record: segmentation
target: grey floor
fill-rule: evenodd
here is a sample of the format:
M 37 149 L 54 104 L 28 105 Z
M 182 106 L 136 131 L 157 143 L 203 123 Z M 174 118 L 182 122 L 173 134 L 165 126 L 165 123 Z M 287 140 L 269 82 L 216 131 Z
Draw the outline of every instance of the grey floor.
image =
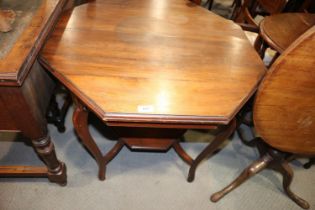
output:
M 227 140 L 226 145 L 218 154 L 201 163 L 197 170 L 195 182 L 189 184 L 186 180 L 189 167 L 171 150 L 166 153 L 149 153 L 131 152 L 125 147 L 107 167 L 107 180 L 99 181 L 97 177 L 97 166 L 94 160 L 81 144 L 74 132 L 71 124 L 72 108 L 67 117 L 67 131 L 61 135 L 54 126 L 49 125 L 49 131 L 54 141 L 59 159 L 66 163 L 68 171 L 68 183 L 65 188 L 49 182 L 44 178 L 0 178 L 0 209 L 39 209 L 107 209 L 120 210 L 129 209 L 133 210 L 144 209 L 185 209 L 189 210 L 196 209 L 200 210 L 207 209 L 240 209 L 244 210 L 261 209 L 301 209 L 282 192 L 280 175 L 272 171 L 266 170 L 255 176 L 217 203 L 209 202 L 209 196 L 229 183 L 250 163 L 258 157 L 257 151 L 242 144 L 236 134 L 231 141 Z M 38 165 L 42 164 L 37 158 L 32 149 L 21 142 L 2 141 L 0 149 L 0 164 L 27 164 Z M 311 203 L 311 209 L 315 209 L 315 167 L 308 170 L 302 169 L 302 163 L 307 160 L 302 159 L 295 161 L 291 164 L 295 173 L 295 178 L 292 184 L 292 189 Z M 194 158 L 206 145 L 205 141 L 211 141 L 212 137 L 211 133 L 191 130 L 185 136 L 185 143 L 181 144 Z M 111 140 L 104 138 L 103 133 L 107 130 L 93 119 L 91 127 L 92 134 L 104 152 L 108 151 L 115 142 Z
M 128 210 L 151 209 L 180 209 L 184 210 L 223 209 L 229 210 L 238 209 L 242 210 L 263 209 L 301 209 L 283 193 L 281 176 L 273 171 L 266 170 L 255 176 L 217 203 L 209 202 L 210 195 L 228 184 L 249 164 L 258 157 L 257 151 L 242 144 L 236 134 L 231 141 L 227 140 L 225 146 L 222 151 L 202 163 L 197 170 L 195 181 L 191 183 L 186 182 L 189 167 L 171 150 L 166 153 L 147 153 L 131 152 L 125 147 L 107 167 L 107 180 L 99 181 L 97 177 L 97 166 L 94 160 L 81 144 L 74 132 L 71 121 L 72 113 L 72 108 L 67 116 L 67 131 L 61 135 L 54 126 L 49 125 L 49 130 L 55 144 L 58 158 L 66 163 L 68 172 L 68 183 L 65 188 L 49 182 L 44 178 L 25 178 L 21 179 L 5 178 L 0 178 L 0 210 L 13 209 L 30 209 L 34 210 L 51 209 L 77 210 L 84 209 Z M 292 190 L 311 203 L 311 209 L 315 209 L 315 166 L 308 170 L 303 169 L 302 165 L 306 160 L 301 158 L 291 163 L 295 174 L 295 178 L 292 184 Z M 32 149 L 21 142 L 1 141 L 0 154 L 0 165 L 20 164 L 37 165 L 42 164 L 37 158 Z M 181 144 L 194 158 L 202 150 L 213 137 L 210 133 L 192 130 L 185 134 L 185 143 Z M 107 130 L 94 118 L 91 128 L 92 134 L 104 152 L 108 151 L 115 142 L 103 136 Z M 228 16 L 230 0 L 224 0 L 220 2 L 216 1 L 215 6 L 216 11 L 222 7 L 223 13 Z M 10 140 L 10 135 L 0 134 L 0 139 Z

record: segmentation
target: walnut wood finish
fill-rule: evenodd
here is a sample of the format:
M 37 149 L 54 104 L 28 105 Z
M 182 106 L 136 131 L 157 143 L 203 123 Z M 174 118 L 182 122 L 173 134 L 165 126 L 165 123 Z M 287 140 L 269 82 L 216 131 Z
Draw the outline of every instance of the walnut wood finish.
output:
M 315 117 L 315 91 L 314 87 L 315 79 L 313 70 L 314 66 L 315 54 L 313 53 L 315 49 L 315 27 L 313 26 L 287 49 L 271 68 L 260 87 L 256 99 L 254 109 L 254 123 L 257 131 L 267 143 L 273 147 L 286 152 L 313 155 L 315 154 L 315 143 L 314 139 L 315 131 L 315 124 L 313 120 Z M 275 118 L 274 113 L 278 113 Z
M 293 178 L 293 172 L 287 163 L 290 159 L 291 154 L 308 155 L 315 155 L 315 143 L 314 139 L 315 131 L 315 125 L 312 120 L 315 119 L 315 93 L 314 87 L 315 79 L 313 70 L 315 58 L 314 49 L 315 51 L 315 26 L 313 26 L 289 47 L 279 58 L 273 65 L 262 82 L 258 90 L 254 106 L 254 123 L 256 130 L 261 137 L 261 142 L 256 139 L 250 142 L 250 145 L 257 145 L 262 158 L 256 161 L 243 171 L 239 177 L 229 185 L 222 190 L 212 195 L 211 200 L 215 202 L 230 192 L 249 178 L 265 168 L 271 168 L 283 174 L 283 188 L 288 196 L 301 207 L 307 209 L 310 207 L 308 203 L 294 194 L 289 187 Z
M 200 5 L 201 4 L 201 0 L 191 0 L 189 1 L 196 3 L 194 4 Z
M 7 177 L 5 176 L 12 177 L 35 177 L 33 176 L 40 177 L 47 177 L 48 172 L 46 167 L 25 166 L 24 166 L 0 166 L 0 173 L 2 177 Z
M 264 11 L 262 15 L 264 15 L 263 16 L 276 14 L 281 12 L 285 6 L 287 2 L 286 0 L 277 0 L 273 1 L 265 0 L 245 0 L 241 6 L 237 7 L 240 3 L 239 1 L 237 5 L 233 12 L 232 16 L 232 20 L 233 20 L 239 24 L 243 29 L 243 30 L 258 33 L 258 35 L 255 41 L 254 46 L 256 50 L 259 54 L 261 58 L 263 58 L 265 54 L 265 52 L 268 46 L 263 40 L 259 33 L 259 24 L 254 19 L 257 14 L 257 9 L 261 9 Z M 276 59 L 277 57 L 278 56 L 273 57 Z
M 286 49 L 301 35 L 304 33 L 315 24 L 315 14 L 305 13 L 281 13 L 283 14 L 278 14 L 266 17 L 262 21 L 260 25 L 260 34 L 264 41 L 272 48 L 281 54 Z
M 285 0 L 272 0 L 274 1 L 266 0 L 257 0 L 257 2 L 262 8 L 263 9 L 270 14 L 274 14 L 279 13 L 283 10 L 285 6 L 287 1 Z
M 287 1 L 285 0 L 272 0 L 274 1 L 266 0 L 245 0 L 242 5 L 238 12 L 237 10 L 236 12 L 234 21 L 241 24 L 241 26 L 243 26 L 248 29 L 252 28 L 252 30 L 259 29 L 258 24 L 254 21 L 255 14 L 251 14 L 254 13 L 258 6 L 263 9 L 269 14 L 276 14 L 281 12 L 285 6 L 285 5 Z
M 47 166 L 46 175 L 51 182 L 56 182 L 62 185 L 66 184 L 66 169 L 64 164 L 58 160 L 55 153 L 54 146 L 49 137 L 46 124 L 45 117 L 46 108 L 49 102 L 49 98 L 54 88 L 54 84 L 48 75 L 40 68 L 38 64 L 35 64 L 21 87 L 10 87 L 0 86 L 0 108 L 1 112 L 8 116 L 10 121 L 6 125 L 6 122 L 0 123 L 0 131 L 7 131 L 22 132 L 22 134 L 32 142 L 35 150 Z M 0 176 L 4 176 L 13 175 L 13 170 L 15 167 L 16 173 L 14 176 L 22 176 L 27 175 L 21 169 L 20 165 L 16 167 L 11 166 L 9 172 L 4 171 L 0 171 Z M 27 174 L 29 174 L 43 176 L 43 170 L 39 171 L 36 166 L 32 172 L 29 168 Z M 13 127 L 8 127 L 9 124 Z
M 286 159 L 285 160 L 285 155 L 275 150 L 271 149 L 266 149 L 266 152 L 262 154 L 261 158 L 254 162 L 249 166 L 230 184 L 226 187 L 220 191 L 213 194 L 210 199 L 214 202 L 217 202 L 227 194 L 253 176 L 258 173 L 264 169 L 268 168 L 276 171 L 282 174 L 283 178 L 283 188 L 286 194 L 295 202 L 301 207 L 307 209 L 311 206 L 307 202 L 298 196 L 293 193 L 290 188 L 293 178 L 293 172 Z
M 76 107 L 73 118 L 74 126 L 80 138 L 99 164 L 99 179 L 105 179 L 105 170 L 108 163 L 125 144 L 132 149 L 163 150 L 174 148 L 181 158 L 191 166 L 189 181 L 193 180 L 195 170 L 200 161 L 217 149 L 224 139 L 228 137 L 231 130 L 231 122 L 241 107 L 253 93 L 265 72 L 265 68 L 259 57 L 253 49 L 239 26 L 187 1 L 177 0 L 137 0 L 111 1 L 101 0 L 77 7 L 63 15 L 41 54 L 41 63 L 73 93 L 75 99 Z M 189 128 L 208 129 L 216 129 L 219 124 L 223 126 L 224 132 L 194 161 L 181 147 L 178 139 Z M 103 155 L 88 132 L 87 117 L 91 110 L 105 123 L 113 128 L 119 137 L 118 142 L 110 152 Z
M 58 183 L 62 185 L 66 185 L 66 169 L 64 164 L 57 159 L 54 147 L 47 130 L 47 124 L 45 118 L 45 114 L 55 85 L 51 78 L 40 67 L 37 62 L 35 62 L 37 54 L 57 20 L 57 19 L 66 3 L 66 0 L 42 0 L 40 5 L 36 10 L 29 24 L 23 30 L 21 34 L 11 49 L 0 60 L 0 132 L 21 132 L 25 138 L 32 142 L 34 149 L 48 168 L 44 170 L 34 166 L 33 170 L 30 166 L 9 166 L 5 168 L 1 167 L 0 176 L 47 176 L 50 181 Z
M 114 146 L 106 155 L 102 155 L 102 153 L 93 139 L 89 131 L 87 121 L 89 111 L 81 102 L 74 97 L 76 107 L 73 116 L 73 121 L 75 129 L 83 143 L 94 157 L 97 162 L 99 166 L 99 180 L 105 180 L 106 166 L 113 158 L 117 155 L 124 145 L 128 146 L 131 150 L 138 150 L 161 151 L 165 151 L 173 148 L 177 153 L 187 164 L 191 165 L 193 161 L 191 157 L 186 153 L 179 143 L 180 138 L 186 131 L 186 129 L 178 128 L 169 128 L 170 126 L 167 128 L 159 128 L 155 125 L 146 124 L 142 124 L 140 128 L 137 124 L 135 127 L 131 124 L 117 124 L 118 127 L 112 127 L 119 138 L 118 142 Z
M 238 26 L 200 7 L 191 7 L 181 0 L 141 1 L 127 0 L 123 1 L 97 1 L 77 7 L 62 17 L 50 39 L 43 50 L 41 58 L 42 63 L 68 88 L 77 95 L 84 104 L 106 122 L 149 122 L 160 123 L 173 122 L 195 124 L 209 124 L 213 123 L 228 124 L 231 120 L 254 91 L 259 81 L 265 73 L 265 69 L 261 60 L 253 50 L 244 33 Z M 152 109 L 144 113 L 138 112 L 138 107 L 149 105 Z
M 89 111 L 74 95 L 74 100 L 76 107 L 73 116 L 73 121 L 75 129 L 83 143 L 94 157 L 99 166 L 99 180 L 105 180 L 106 168 L 107 164 L 114 158 L 125 145 L 131 149 L 131 150 L 166 151 L 172 147 L 182 160 L 191 166 L 188 177 L 188 182 L 193 182 L 195 175 L 195 171 L 200 162 L 210 155 L 217 151 L 219 147 L 233 132 L 236 124 L 234 119 L 228 126 L 221 126 L 219 134 L 215 138 L 197 157 L 194 161 L 179 144 L 180 138 L 186 131 L 189 126 L 185 125 L 181 128 L 180 125 L 169 125 L 165 124 L 161 126 L 157 124 L 146 124 L 144 123 L 140 125 L 131 123 L 126 124 L 122 123 L 113 124 L 109 125 L 113 128 L 119 139 L 115 146 L 106 154 L 104 156 L 93 139 L 89 131 L 87 122 Z M 214 129 L 217 126 L 209 126 L 208 129 L 210 128 Z
M 32 66 L 33 63 L 48 34 L 51 30 L 66 3 L 66 0 L 42 0 L 41 4 L 35 13 L 30 23 L 23 31 L 14 45 L 11 49 L 0 61 L 0 81 L 1 85 L 16 86 L 20 86 L 23 82 Z
M 215 139 L 199 154 L 193 162 L 191 167 L 189 171 L 188 179 L 186 179 L 190 182 L 192 182 L 194 179 L 195 175 L 195 171 L 200 162 L 205 159 L 209 155 L 214 153 L 224 141 L 225 140 L 235 131 L 236 125 L 236 121 L 234 118 L 227 127 L 226 125 L 226 128 L 222 129 L 222 131 L 216 135 Z

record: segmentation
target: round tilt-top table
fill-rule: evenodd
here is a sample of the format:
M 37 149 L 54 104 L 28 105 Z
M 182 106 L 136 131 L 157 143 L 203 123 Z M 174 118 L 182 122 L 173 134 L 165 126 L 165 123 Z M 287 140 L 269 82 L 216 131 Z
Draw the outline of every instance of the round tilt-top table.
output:
M 239 26 L 204 9 L 189 1 L 181 0 L 99 0 L 77 7 L 62 16 L 41 54 L 41 63 L 72 92 L 76 106 L 73 118 L 74 127 L 84 144 L 95 158 L 99 166 L 99 178 L 104 181 L 106 166 L 125 144 L 132 149 L 151 150 L 166 150 L 173 148 L 190 167 L 188 181 L 193 181 L 196 167 L 203 159 L 216 150 L 219 146 L 235 129 L 235 115 L 252 95 L 265 72 L 265 66 Z M 104 123 L 112 128 L 120 137 L 117 144 L 104 156 L 88 131 L 87 119 L 89 111 L 95 113 Z M 187 129 L 219 129 L 218 136 L 193 160 L 179 144 L 179 139 Z

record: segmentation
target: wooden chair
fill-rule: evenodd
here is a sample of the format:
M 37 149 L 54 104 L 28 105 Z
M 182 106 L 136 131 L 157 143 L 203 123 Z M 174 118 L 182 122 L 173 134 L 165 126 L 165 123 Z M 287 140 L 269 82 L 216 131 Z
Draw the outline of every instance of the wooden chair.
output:
M 208 10 L 211 10 L 214 2 L 214 0 L 208 0 L 207 2 L 208 6 Z
M 257 38 L 254 44 L 255 49 L 258 51 L 262 58 L 264 54 L 264 51 L 262 55 L 261 50 L 263 48 L 263 44 L 262 39 L 259 35 L 259 24 L 253 19 L 255 18 L 257 14 L 259 14 L 264 15 L 262 16 L 276 14 L 281 12 L 285 6 L 286 2 L 286 0 L 272 0 L 274 1 L 266 0 L 244 0 L 243 4 L 240 6 L 240 1 L 238 0 L 236 1 L 235 2 L 236 6 L 233 12 L 231 19 L 235 22 L 239 24 L 243 29 L 243 30 L 253 32 L 258 34 Z
M 234 20 L 235 20 L 236 14 L 238 14 L 239 11 L 240 13 L 240 9 L 242 5 L 242 0 L 233 0 L 231 7 L 233 7 L 233 12 L 232 10 L 231 18 L 229 19 Z
M 259 27 L 257 23 L 256 23 L 254 19 L 257 14 L 259 14 L 258 9 L 262 9 L 265 13 L 259 13 L 265 15 L 270 15 L 280 13 L 283 9 L 286 3 L 286 0 L 272 0 L 274 1 L 266 0 L 245 0 L 241 6 L 238 11 L 235 11 L 235 18 L 233 19 L 236 23 L 240 24 L 243 28 L 244 29 L 249 31 L 258 32 Z
M 258 147 L 261 157 L 244 170 L 238 178 L 222 190 L 212 195 L 210 199 L 214 202 L 219 200 L 224 196 L 255 174 L 266 168 L 274 169 L 283 175 L 283 186 L 284 190 L 289 197 L 301 207 L 305 209 L 309 209 L 309 204 L 305 201 L 297 196 L 290 190 L 290 186 L 293 176 L 293 172 L 288 163 L 293 154 L 315 156 L 315 125 L 314 121 L 315 117 L 315 90 L 314 86 L 315 82 L 314 64 L 315 60 L 315 26 L 313 26 L 287 49 L 277 60 L 272 66 L 263 80 L 258 90 L 254 105 L 254 123 L 256 131 L 261 137 L 254 140 Z
M 260 54 L 262 58 L 264 54 L 267 47 L 269 47 L 278 52 L 271 62 L 271 65 L 275 59 L 286 49 L 301 35 L 311 27 L 315 24 L 315 14 L 303 13 L 283 13 L 269 16 L 262 20 L 260 24 L 259 29 L 260 36 L 262 43 L 261 47 L 259 51 L 259 55 Z

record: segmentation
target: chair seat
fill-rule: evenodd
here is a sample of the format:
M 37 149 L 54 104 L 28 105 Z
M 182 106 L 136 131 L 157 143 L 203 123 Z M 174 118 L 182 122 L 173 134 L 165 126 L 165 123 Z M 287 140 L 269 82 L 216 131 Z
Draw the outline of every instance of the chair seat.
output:
M 303 13 L 281 13 L 283 14 L 278 14 L 266 17 L 262 21 L 260 25 L 260 34 L 264 40 L 269 46 L 278 52 L 281 53 L 295 40 L 312 26 L 315 25 L 315 14 Z

